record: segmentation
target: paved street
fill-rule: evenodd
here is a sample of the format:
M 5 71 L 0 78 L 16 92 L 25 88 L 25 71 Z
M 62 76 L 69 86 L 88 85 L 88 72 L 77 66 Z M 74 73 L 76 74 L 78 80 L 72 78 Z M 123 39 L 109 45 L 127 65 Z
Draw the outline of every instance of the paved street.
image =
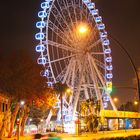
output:
M 82 140 L 80 139 L 85 140 L 98 140 L 102 138 L 106 138 L 117 137 L 121 136 L 124 137 L 135 135 L 140 135 L 140 130 L 136 130 L 136 129 L 134 130 L 125 130 L 127 131 L 123 130 L 115 131 L 111 131 L 99 132 L 95 134 L 91 133 L 85 133 L 81 135 L 78 136 L 76 135 L 60 134 L 57 135 L 63 139 L 61 140 Z M 33 140 L 33 137 L 31 136 L 27 136 L 23 137 L 20 137 L 20 140 Z M 4 138 L 1 140 L 18 140 L 15 138 L 10 138 L 12 139 L 8 138 Z M 47 137 L 43 137 L 45 138 L 42 138 L 42 140 L 45 139 L 43 140 L 47 139 Z

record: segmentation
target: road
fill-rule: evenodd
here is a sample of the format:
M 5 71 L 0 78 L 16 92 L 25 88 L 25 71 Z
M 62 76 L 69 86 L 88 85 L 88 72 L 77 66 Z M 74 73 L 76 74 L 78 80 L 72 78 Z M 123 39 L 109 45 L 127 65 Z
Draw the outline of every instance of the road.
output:
M 95 133 L 83 133 L 83 134 L 78 136 L 76 135 L 60 134 L 58 134 L 59 138 L 60 136 L 62 140 L 98 140 L 102 138 L 106 138 L 117 137 L 125 137 L 135 135 L 140 135 L 140 130 L 138 129 L 134 129 L 132 130 L 128 130 L 124 131 L 126 130 L 109 131 L 100 132 L 93 134 Z M 33 140 L 33 137 L 31 136 L 27 136 L 23 137 L 20 137 L 20 140 Z M 14 138 L 4 138 L 1 140 L 17 140 L 16 137 Z M 45 137 L 41 139 L 44 140 L 42 139 L 46 140 L 47 138 L 47 137 L 45 138 Z

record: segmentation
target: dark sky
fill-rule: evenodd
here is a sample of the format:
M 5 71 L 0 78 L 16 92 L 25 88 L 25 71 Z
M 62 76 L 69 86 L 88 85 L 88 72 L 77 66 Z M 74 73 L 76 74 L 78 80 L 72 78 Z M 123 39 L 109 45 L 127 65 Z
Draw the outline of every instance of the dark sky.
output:
M 42 0 L 5 0 L 1 0 L 0 7 L 0 55 L 6 55 L 6 54 L 10 55 L 12 51 L 16 48 L 24 48 L 30 51 L 31 55 L 36 54 L 34 50 L 35 46 L 37 43 L 34 38 L 35 33 L 38 31 L 35 27 L 35 24 L 38 19 L 37 14 L 40 8 L 40 4 Z M 140 66 L 140 42 L 139 44 L 140 38 L 140 0 L 95 0 L 96 6 L 99 10 L 100 14 L 103 18 L 103 22 L 105 23 L 107 31 L 123 44 L 125 48 L 128 52 L 132 58 L 137 68 Z M 114 76 L 113 82 L 117 89 L 115 91 L 113 95 L 120 98 L 120 96 L 123 95 L 121 99 L 125 101 L 129 98 L 134 97 L 135 91 L 131 89 L 129 90 L 125 88 L 123 89 L 117 88 L 117 86 L 133 86 L 132 81 L 133 77 L 135 77 L 133 69 L 126 54 L 122 52 L 122 51 L 113 41 L 111 44 L 114 68 L 113 72 Z

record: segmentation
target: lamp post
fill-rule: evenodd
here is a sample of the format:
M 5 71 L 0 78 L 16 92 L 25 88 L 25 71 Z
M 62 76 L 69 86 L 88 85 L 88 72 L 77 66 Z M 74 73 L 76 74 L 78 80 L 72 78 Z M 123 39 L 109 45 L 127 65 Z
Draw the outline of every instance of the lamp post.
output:
M 113 100 L 115 102 L 116 106 L 116 108 L 118 108 L 117 104 L 118 100 L 119 99 L 115 97 Z
M 139 104 L 137 100 L 134 101 L 134 105 L 136 108 L 135 107 L 136 111 L 137 113 L 138 111 L 138 106 Z
M 115 102 L 117 110 L 118 110 L 118 107 L 117 102 L 119 101 L 118 98 L 115 97 L 113 100 Z M 119 131 L 120 122 L 118 117 L 118 129 Z
M 21 101 L 20 104 L 22 106 L 26 103 L 23 101 Z
M 30 126 L 33 119 L 31 117 L 28 121 L 28 133 L 30 133 Z
M 135 73 L 137 81 L 137 90 L 139 98 L 139 102 L 140 100 L 140 83 L 138 73 L 135 65 L 130 55 L 123 45 L 120 43 L 120 41 L 115 38 L 111 35 L 109 33 L 109 36 L 112 40 L 116 42 L 117 45 L 118 43 L 118 45 L 128 57 L 131 64 Z
M 17 120 L 17 140 L 21 139 L 20 138 L 20 109 L 19 110 L 19 116 Z M 25 103 L 22 99 L 20 102 L 20 108 L 25 104 Z
M 117 102 L 118 100 L 118 98 L 114 98 L 114 102 Z
M 126 132 L 126 125 L 125 112 L 125 104 L 122 104 L 124 115 L 124 125 L 123 126 Z M 116 98 L 113 99 L 116 104 L 119 100 L 118 99 L 118 98 L 114 97 Z M 120 125 L 119 122 L 119 118 L 118 120 L 118 130 Z
M 138 101 L 134 101 L 134 105 L 138 105 Z

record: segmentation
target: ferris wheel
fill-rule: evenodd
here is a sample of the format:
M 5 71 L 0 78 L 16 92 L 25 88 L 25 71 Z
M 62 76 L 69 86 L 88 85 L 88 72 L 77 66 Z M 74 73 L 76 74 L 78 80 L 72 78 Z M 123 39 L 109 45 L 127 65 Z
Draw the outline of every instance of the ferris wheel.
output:
M 47 82 L 48 86 L 52 86 L 56 82 L 60 81 L 69 85 L 73 92 L 71 100 L 67 101 L 65 96 L 65 104 L 72 109 L 72 115 L 74 116 L 77 109 L 77 104 L 80 99 L 88 99 L 93 98 L 100 101 L 101 105 L 101 109 L 106 109 L 111 107 L 112 109 L 117 110 L 110 96 L 112 88 L 112 80 L 113 76 L 112 71 L 113 68 L 112 63 L 111 50 L 109 46 L 110 42 L 103 22 L 98 10 L 95 6 L 95 3 L 90 0 L 46 0 L 41 3 L 41 11 L 38 12 L 38 16 L 41 20 L 36 23 L 36 27 L 40 30 L 35 36 L 35 37 L 39 42 L 37 46 L 36 45 L 36 50 L 40 55 L 38 59 L 38 64 L 44 65 L 44 69 L 40 74 L 47 77 Z

